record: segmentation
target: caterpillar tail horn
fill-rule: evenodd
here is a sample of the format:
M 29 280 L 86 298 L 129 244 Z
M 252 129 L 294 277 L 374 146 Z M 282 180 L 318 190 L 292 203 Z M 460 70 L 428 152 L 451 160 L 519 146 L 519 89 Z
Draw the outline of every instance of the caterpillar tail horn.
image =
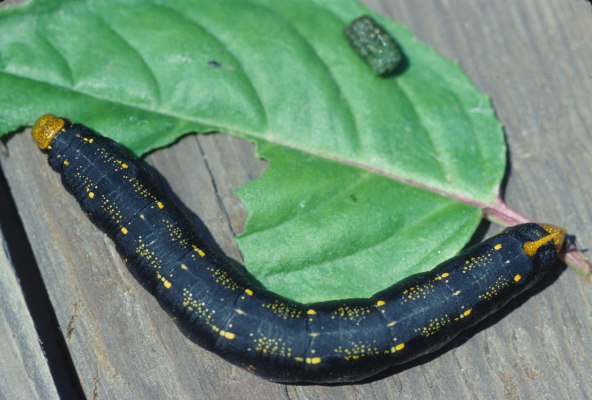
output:
M 525 252 L 530 256 L 535 255 L 540 248 L 547 243 L 552 241 L 555 248 L 558 253 L 560 252 L 562 247 L 565 240 L 566 230 L 563 228 L 558 226 L 547 224 L 539 224 L 543 229 L 549 233 L 549 234 L 537 240 L 524 243 L 523 247 Z

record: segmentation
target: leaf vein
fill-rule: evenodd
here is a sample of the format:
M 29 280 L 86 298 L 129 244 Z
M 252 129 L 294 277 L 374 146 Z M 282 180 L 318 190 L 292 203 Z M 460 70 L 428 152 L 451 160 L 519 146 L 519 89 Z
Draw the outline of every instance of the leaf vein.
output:
M 269 7 L 262 4 L 253 4 L 253 5 L 265 10 L 280 20 L 309 48 L 311 53 L 320 64 L 326 72 L 329 78 L 329 82 L 333 85 L 345 105 L 345 110 L 350 119 L 354 129 L 348 135 L 353 142 L 353 145 L 356 150 L 361 151 L 363 147 L 361 141 L 360 130 L 350 101 L 341 88 L 336 78 L 329 65 L 320 55 L 314 47 L 311 42 L 296 26 L 293 22 Z
M 245 80 L 254 95 L 254 99 L 257 103 L 257 107 L 261 112 L 264 120 L 262 125 L 268 128 L 269 126 L 269 117 L 267 108 L 263 101 L 259 90 L 254 86 L 253 81 L 249 76 L 243 67 L 241 62 L 235 53 L 231 51 L 227 44 L 223 42 L 220 38 L 207 29 L 203 23 L 187 16 L 176 9 L 162 4 L 156 5 L 155 6 L 169 11 L 184 20 L 195 26 L 201 30 L 222 47 L 235 62 L 239 68 L 241 73 L 245 76 Z
M 280 227 L 292 221 L 300 219 L 330 202 L 338 198 L 342 193 L 355 188 L 362 184 L 372 177 L 368 174 L 364 174 L 355 179 L 352 183 L 343 187 L 337 191 L 332 193 L 331 194 L 321 198 L 313 207 L 305 207 L 303 211 L 299 213 L 293 213 L 288 219 L 283 219 L 272 225 L 265 226 L 261 229 L 257 230 L 251 228 L 242 235 L 241 234 L 241 239 L 257 233 L 261 233 Z
M 93 14 L 97 21 L 99 22 L 121 42 L 125 46 L 130 49 L 132 54 L 134 54 L 148 73 L 148 77 L 150 81 L 153 88 L 154 94 L 154 99 L 156 104 L 161 104 L 162 94 L 160 84 L 157 77 L 155 73 L 148 63 L 145 57 L 141 54 L 139 50 L 134 47 L 125 37 L 112 26 L 108 24 L 105 20 L 99 16 L 95 14 Z
M 466 118 L 468 122 L 471 127 L 470 131 L 472 136 L 477 144 L 479 161 L 475 163 L 476 167 L 480 168 L 480 173 L 482 182 L 486 182 L 485 172 L 489 166 L 487 161 L 483 153 L 483 147 L 481 141 L 480 142 L 481 137 L 473 127 L 473 123 L 471 118 L 468 113 L 466 107 L 460 107 L 462 115 Z M 451 95 L 452 94 L 459 104 L 463 104 L 461 100 L 457 94 L 451 91 Z
M 51 49 L 53 54 L 57 56 L 62 62 L 66 70 L 66 75 L 65 77 L 70 85 L 73 86 L 75 85 L 75 81 L 74 74 L 69 62 L 61 52 L 43 35 L 36 31 L 38 37 L 45 45 Z
M 418 102 L 412 100 L 413 94 L 406 88 L 404 83 L 398 80 L 397 83 L 403 95 L 412 106 L 412 108 L 422 128 L 417 130 L 422 132 L 429 142 L 444 176 L 447 182 L 452 183 L 454 179 L 451 179 L 450 172 L 447 167 L 447 163 L 442 159 L 446 158 L 440 149 L 436 144 L 431 130 L 427 128 L 424 122 L 425 117 L 421 109 L 418 105 Z

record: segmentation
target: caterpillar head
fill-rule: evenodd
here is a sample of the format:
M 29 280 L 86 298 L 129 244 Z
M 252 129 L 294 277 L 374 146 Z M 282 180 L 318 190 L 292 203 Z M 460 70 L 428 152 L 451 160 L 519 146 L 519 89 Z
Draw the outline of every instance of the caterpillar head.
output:
M 50 114 L 46 114 L 39 118 L 33 127 L 32 132 L 33 139 L 41 150 L 45 150 L 50 146 L 51 142 L 56 135 L 64 129 L 66 123 L 64 119 L 55 116 Z

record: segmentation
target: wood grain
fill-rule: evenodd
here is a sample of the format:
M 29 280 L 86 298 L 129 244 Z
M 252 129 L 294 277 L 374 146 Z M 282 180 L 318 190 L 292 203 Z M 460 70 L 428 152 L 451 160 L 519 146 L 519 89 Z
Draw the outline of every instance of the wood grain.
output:
M 337 386 L 288 386 L 264 381 L 224 362 L 185 339 L 158 305 L 129 274 L 108 239 L 88 222 L 26 133 L 13 136 L 7 143 L 8 154 L 0 155 L 0 162 L 21 216 L 84 391 L 88 398 L 336 399 L 399 398 L 589 398 L 592 391 L 589 368 L 592 363 L 592 286 L 571 270 L 557 269 L 557 274 L 438 354 L 361 384 Z M 511 163 L 505 198 L 512 207 L 533 219 L 567 226 L 583 248 L 592 246 L 591 178 L 592 158 L 592 116 L 588 111 L 592 98 L 592 8 L 586 0 L 561 0 L 508 2 L 445 0 L 364 0 L 369 7 L 406 25 L 414 34 L 460 64 L 481 90 L 490 94 L 507 136 Z M 259 176 L 266 164 L 254 158 L 251 144 L 221 134 L 186 137 L 173 146 L 152 153 L 146 160 L 161 173 L 183 205 L 202 218 L 216 243 L 234 259 L 241 261 L 233 236 L 241 230 L 246 214 L 231 190 Z
M 1 334 L 0 347 L 0 372 L 2 376 L 0 380 L 0 399 L 58 399 L 58 395 L 44 354 L 34 327 L 34 322 L 30 314 L 12 265 L 6 252 L 4 238 L 0 230 L 0 330 Z

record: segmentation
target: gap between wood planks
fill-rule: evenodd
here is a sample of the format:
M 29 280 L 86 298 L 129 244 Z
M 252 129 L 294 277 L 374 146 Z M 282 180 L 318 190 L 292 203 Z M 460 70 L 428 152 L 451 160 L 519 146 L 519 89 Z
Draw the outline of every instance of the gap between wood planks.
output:
M 49 369 L 60 398 L 65 399 L 85 398 L 80 382 L 59 325 L 41 276 L 40 272 L 22 223 L 18 215 L 16 207 L 3 172 L 0 166 L 0 228 L 4 235 L 6 249 L 21 287 L 27 306 L 35 325 L 35 329 L 48 364 Z

